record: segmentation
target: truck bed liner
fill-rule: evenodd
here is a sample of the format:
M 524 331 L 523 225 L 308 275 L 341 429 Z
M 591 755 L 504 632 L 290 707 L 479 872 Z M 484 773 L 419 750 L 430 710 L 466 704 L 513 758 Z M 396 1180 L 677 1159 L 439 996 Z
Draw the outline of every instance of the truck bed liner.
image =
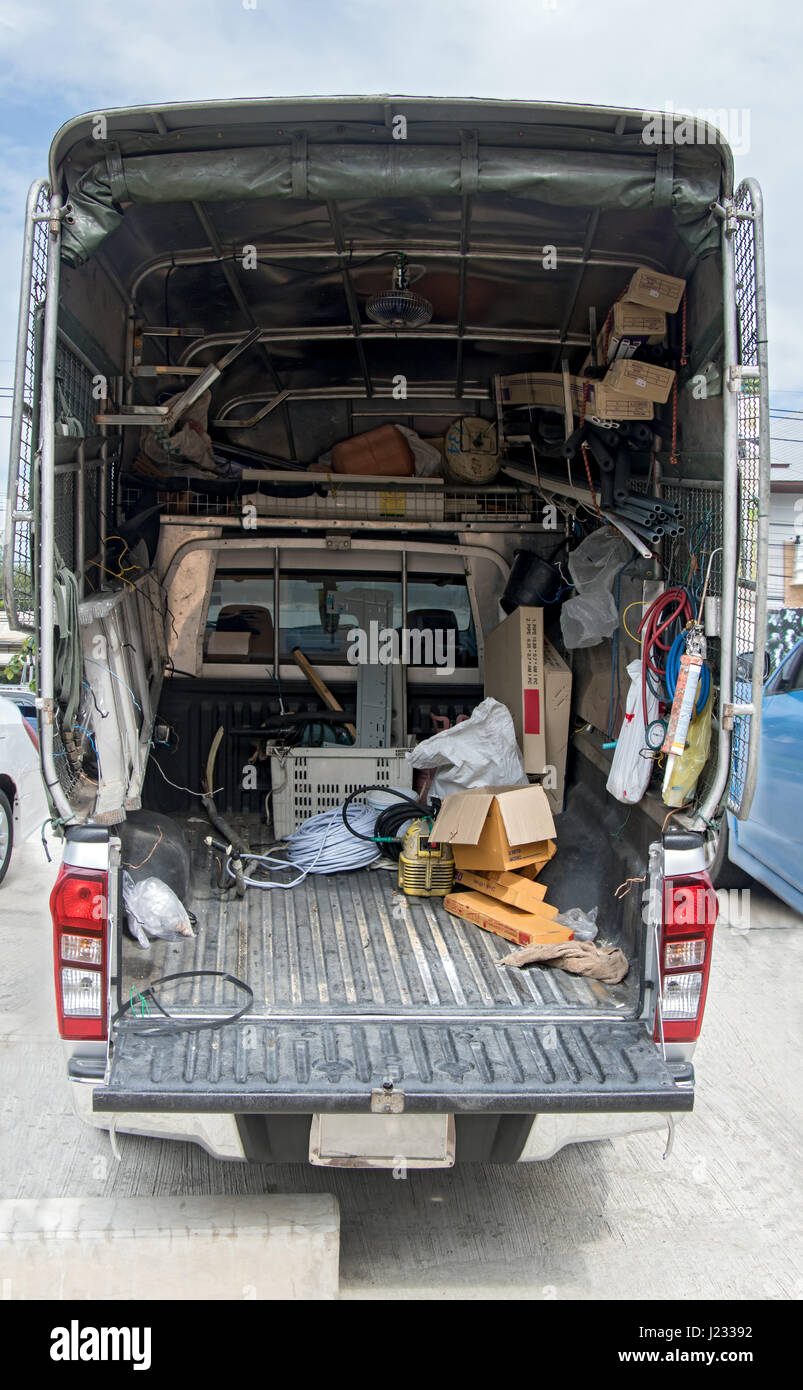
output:
M 251 1016 L 322 1018 L 352 1016 L 442 1018 L 531 1016 L 555 1018 L 632 1017 L 638 997 L 638 969 L 635 965 L 620 986 L 607 986 L 557 970 L 528 969 L 524 971 L 498 966 L 499 959 L 512 949 L 510 943 L 446 912 L 440 899 L 404 899 L 398 893 L 394 872 L 381 868 L 327 876 L 310 876 L 293 890 L 248 889 L 243 899 L 211 889 L 203 825 L 189 824 L 193 846 L 193 891 L 187 905 L 198 918 L 196 941 L 153 942 L 146 952 L 124 937 L 123 998 L 161 975 L 202 969 L 227 971 L 250 984 L 256 996 Z M 197 978 L 165 987 L 164 1001 L 172 1014 L 232 1013 L 242 1002 L 223 981 Z

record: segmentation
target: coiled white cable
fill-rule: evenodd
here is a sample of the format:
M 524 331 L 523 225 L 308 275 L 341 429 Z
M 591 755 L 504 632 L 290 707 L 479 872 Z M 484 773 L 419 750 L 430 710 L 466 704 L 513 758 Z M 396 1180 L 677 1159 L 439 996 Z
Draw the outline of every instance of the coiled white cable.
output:
M 358 840 L 345 829 L 342 817 L 342 804 L 329 811 L 323 812 L 304 821 L 288 840 L 288 854 L 292 861 L 308 871 L 317 873 L 344 872 L 366 866 L 381 857 L 381 847 L 374 842 Z M 363 835 L 373 835 L 379 810 L 363 805 L 350 807 L 350 821 Z
M 368 866 L 381 856 L 381 847 L 374 842 L 357 839 L 344 828 L 341 804 L 334 808 L 305 820 L 287 841 L 287 860 L 268 854 L 243 856 L 249 865 L 258 864 L 269 871 L 298 870 L 298 877 L 286 882 L 243 876 L 245 886 L 265 889 L 297 887 L 308 875 L 351 871 Z M 373 807 L 351 804 L 348 818 L 361 833 L 368 835 L 373 833 L 378 813 Z M 229 878 L 236 879 L 229 854 L 225 862 L 225 870 Z

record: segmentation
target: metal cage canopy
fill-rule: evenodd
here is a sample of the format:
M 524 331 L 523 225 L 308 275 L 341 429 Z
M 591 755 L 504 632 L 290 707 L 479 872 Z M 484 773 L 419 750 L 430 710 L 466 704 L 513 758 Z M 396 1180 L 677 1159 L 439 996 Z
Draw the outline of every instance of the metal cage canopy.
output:
M 455 198 L 501 194 L 549 207 L 631 211 L 668 208 L 681 241 L 695 257 L 718 250 L 718 228 L 710 206 L 732 190 L 732 163 L 729 149 L 713 126 L 696 120 L 693 143 L 681 140 L 682 118 L 610 108 L 399 96 L 292 99 L 136 108 L 87 115 L 69 123 L 55 137 L 51 151 L 52 186 L 62 188 L 71 203 L 64 228 L 63 257 L 74 266 L 87 259 L 123 221 L 123 204 L 214 203 L 277 199 L 335 203 L 362 198 Z

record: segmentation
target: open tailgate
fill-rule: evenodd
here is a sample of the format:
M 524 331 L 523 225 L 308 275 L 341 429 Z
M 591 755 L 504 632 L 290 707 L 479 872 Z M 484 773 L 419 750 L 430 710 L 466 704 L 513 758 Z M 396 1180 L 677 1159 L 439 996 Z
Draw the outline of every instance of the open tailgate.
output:
M 146 1030 L 153 1020 L 123 1019 L 118 1026 L 106 1078 L 94 1091 L 94 1108 L 99 1111 L 292 1112 L 396 1110 L 413 1112 L 686 1111 L 693 1107 L 693 1070 L 689 1064 L 666 1062 L 643 1022 L 523 1023 L 463 1020 L 455 1023 L 401 1019 L 330 1020 L 243 1019 L 229 1026 L 148 1037 Z

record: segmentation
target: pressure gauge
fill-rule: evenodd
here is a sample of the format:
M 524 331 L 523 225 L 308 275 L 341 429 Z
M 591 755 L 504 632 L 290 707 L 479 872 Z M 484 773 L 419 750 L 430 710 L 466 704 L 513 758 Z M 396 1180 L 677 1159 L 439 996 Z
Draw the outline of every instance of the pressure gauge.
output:
M 663 746 L 667 731 L 667 724 L 665 720 L 657 719 L 650 722 L 647 726 L 645 733 L 646 746 L 652 750 L 657 751 Z

